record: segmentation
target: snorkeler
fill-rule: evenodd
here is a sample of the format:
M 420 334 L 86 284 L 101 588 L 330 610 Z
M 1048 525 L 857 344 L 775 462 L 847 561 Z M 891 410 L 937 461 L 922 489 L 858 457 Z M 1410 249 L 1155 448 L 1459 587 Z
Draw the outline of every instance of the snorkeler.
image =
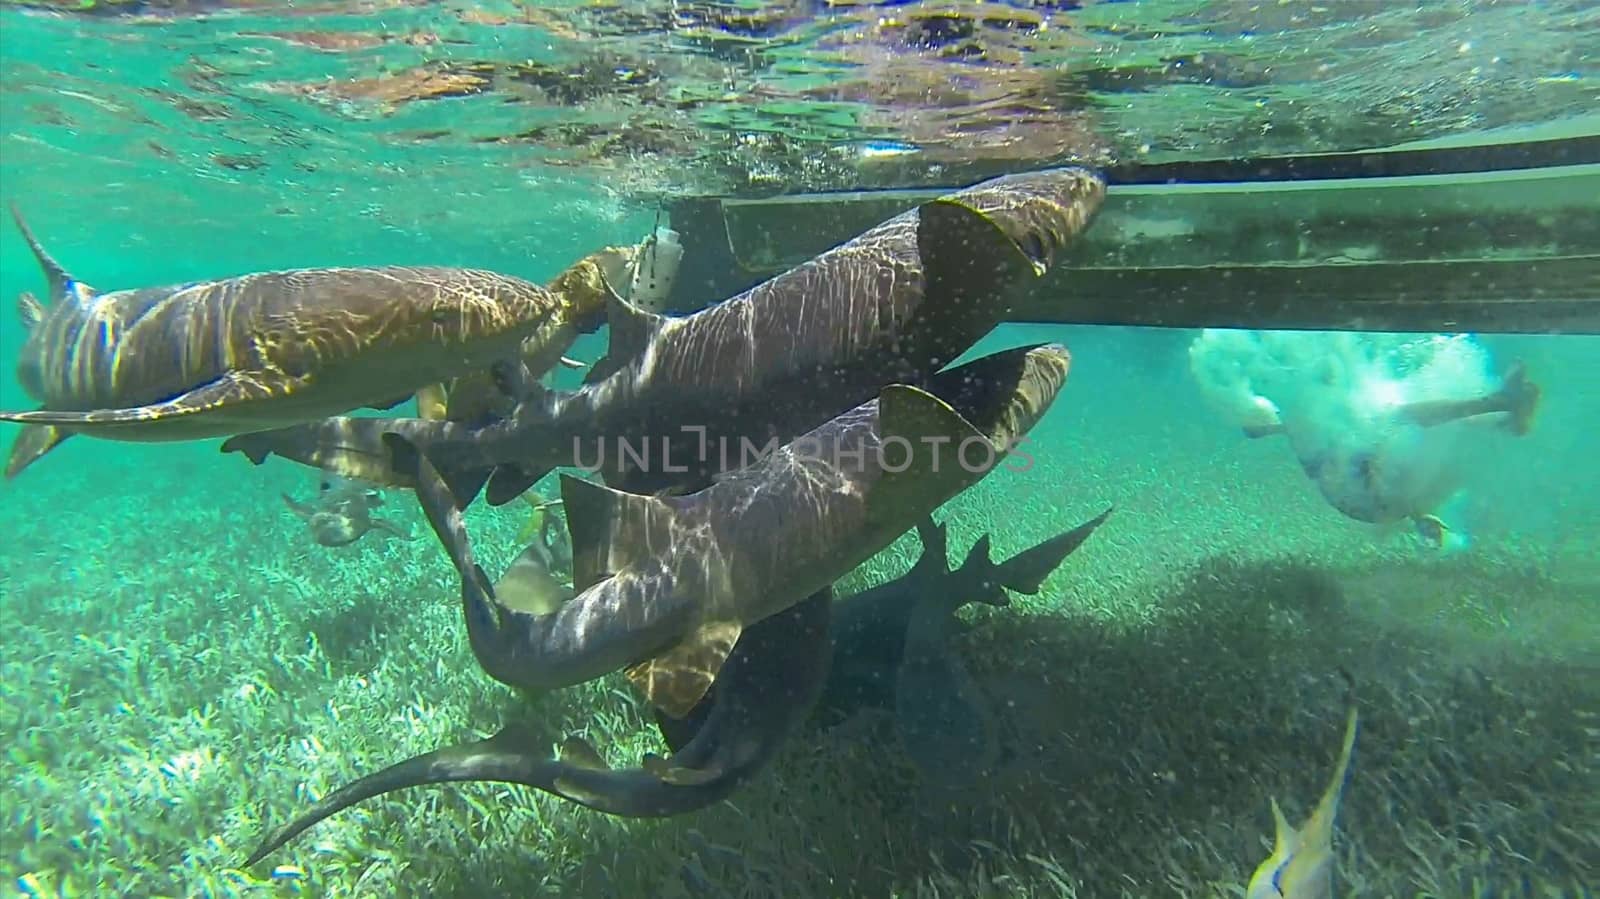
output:
M 1189 349 L 1191 372 L 1212 405 L 1229 415 L 1249 438 L 1284 435 L 1303 469 L 1327 502 L 1349 518 L 1378 525 L 1409 520 L 1422 540 L 1437 550 L 1460 544 L 1465 535 L 1453 535 L 1435 511 L 1458 492 L 1473 461 L 1489 450 L 1482 437 L 1500 428 L 1518 436 L 1528 434 L 1541 394 L 1519 362 L 1496 385 L 1487 351 L 1469 335 L 1412 335 L 1339 332 L 1265 332 L 1206 329 Z

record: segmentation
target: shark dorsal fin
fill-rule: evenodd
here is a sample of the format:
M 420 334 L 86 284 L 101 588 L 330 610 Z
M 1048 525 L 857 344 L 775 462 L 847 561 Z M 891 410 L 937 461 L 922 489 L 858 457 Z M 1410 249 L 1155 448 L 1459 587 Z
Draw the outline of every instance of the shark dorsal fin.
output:
M 584 379 L 584 383 L 594 383 L 603 380 L 624 367 L 633 359 L 642 355 L 646 348 L 669 319 L 632 304 L 622 297 L 607 283 L 606 317 L 609 330 L 607 354 L 591 366 Z
M 572 546 L 573 587 L 580 592 L 616 573 L 637 556 L 642 557 L 665 545 L 649 539 L 653 530 L 663 526 L 672 512 L 669 498 L 644 496 L 616 490 L 563 473 L 561 477 L 561 496 Z
M 949 495 L 953 480 L 963 487 L 979 479 L 982 473 L 966 471 L 966 466 L 949 463 L 949 452 L 928 451 L 927 447 L 960 446 L 965 439 L 986 439 L 950 405 L 936 396 L 917 387 L 897 384 L 885 387 L 880 394 L 878 410 L 879 431 L 886 446 L 891 439 L 913 449 L 913 455 L 901 470 L 886 473 L 872 489 L 868 512 L 871 517 L 880 509 L 892 515 L 906 508 L 932 508 L 938 504 L 938 499 Z
M 60 302 L 68 298 L 82 301 L 93 296 L 94 290 L 76 279 L 53 258 L 34 235 L 17 206 L 12 204 L 11 211 L 14 221 L 47 278 L 50 302 Z

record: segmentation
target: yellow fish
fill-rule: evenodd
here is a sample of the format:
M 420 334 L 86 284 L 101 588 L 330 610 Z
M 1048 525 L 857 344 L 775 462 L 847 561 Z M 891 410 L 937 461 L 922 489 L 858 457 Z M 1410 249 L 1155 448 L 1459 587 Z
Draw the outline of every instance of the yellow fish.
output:
M 1358 712 L 1352 706 L 1339 760 L 1333 777 L 1317 806 L 1298 831 L 1290 826 L 1274 798 L 1271 804 L 1275 825 L 1275 845 L 1272 854 L 1258 866 L 1247 887 L 1246 899 L 1329 899 L 1333 895 L 1332 884 L 1333 865 L 1332 838 L 1334 821 L 1347 775 L 1357 731 Z

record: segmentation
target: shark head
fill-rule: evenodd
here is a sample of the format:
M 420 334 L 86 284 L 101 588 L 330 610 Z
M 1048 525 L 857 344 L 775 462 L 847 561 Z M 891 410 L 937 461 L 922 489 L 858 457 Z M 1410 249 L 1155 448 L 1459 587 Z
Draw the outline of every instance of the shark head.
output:
M 1030 262 L 1036 274 L 1041 275 L 1054 263 L 1056 253 L 1085 228 L 1104 196 L 1106 188 L 1104 181 L 1087 169 L 1069 167 L 1008 175 L 986 181 L 935 202 L 956 204 L 977 213 L 1001 231 Z

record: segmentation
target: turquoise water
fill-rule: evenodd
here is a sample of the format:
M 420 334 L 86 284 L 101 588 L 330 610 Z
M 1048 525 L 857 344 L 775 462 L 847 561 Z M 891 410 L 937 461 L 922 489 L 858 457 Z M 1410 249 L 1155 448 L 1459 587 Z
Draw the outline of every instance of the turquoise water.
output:
M 239 867 L 263 835 L 342 783 L 414 754 L 528 720 L 550 744 L 582 735 L 616 768 L 665 749 L 646 705 L 620 675 L 530 698 L 484 676 L 464 639 L 455 574 L 408 491 L 390 489 L 379 512 L 412 535 L 323 548 L 278 497 L 315 495 L 317 473 L 275 458 L 258 468 L 206 441 L 152 445 L 74 438 L 0 488 L 0 875 L 8 890 L 38 896 L 1237 896 L 1272 846 L 1271 797 L 1299 824 L 1334 771 L 1350 679 L 1363 717 L 1334 839 L 1340 896 L 1591 896 L 1600 877 L 1600 676 L 1600 462 L 1600 337 L 1479 335 L 1491 387 L 1518 360 L 1543 394 L 1529 434 L 1494 433 L 1461 464 L 1459 489 L 1435 510 L 1457 539 L 1439 552 L 1404 522 L 1380 527 L 1344 517 L 1320 495 L 1285 440 L 1247 438 L 1201 389 L 1190 363 L 1197 331 L 1005 324 L 967 354 L 1058 340 L 1073 353 L 1067 386 L 1031 435 L 1032 469 L 996 472 L 942 507 L 955 563 L 986 533 L 1004 559 L 1114 506 L 1113 516 L 1030 597 L 964 610 L 951 647 L 979 687 L 997 749 L 965 789 L 943 785 L 912 764 L 885 709 L 800 727 L 770 767 L 724 802 L 660 822 L 607 817 L 527 788 L 490 784 L 419 788 L 373 799 L 323 822 L 255 867 Z M 19 203 L 46 246 L 79 278 L 107 290 L 289 267 L 417 262 L 485 267 L 541 283 L 593 248 L 639 241 L 661 196 L 749 170 L 673 148 L 622 166 L 591 158 L 560 166 L 470 140 L 395 141 L 400 132 L 512 133 L 529 127 L 500 81 L 488 95 L 404 104 L 391 116 L 260 92 L 258 85 L 436 61 L 578 59 L 565 27 L 615 53 L 668 53 L 654 78 L 700 91 L 741 42 L 703 36 L 684 7 L 670 33 L 586 6 L 514 31 L 486 19 L 542 13 L 536 4 L 376 4 L 351 12 L 128 19 L 0 9 L 0 198 Z M 1086 4 L 1073 39 L 1030 48 L 1049 62 L 1007 64 L 995 37 L 989 60 L 1006 71 L 1076 71 L 1110 121 L 1096 125 L 1110 159 L 1149 143 L 1168 158 L 1365 146 L 1571 118 L 1593 97 L 1593 38 L 1577 27 L 1584 4 L 1327 4 L 1290 22 L 1282 4 Z M 762 57 L 732 64 L 736 79 L 780 88 L 758 112 L 721 100 L 672 125 L 704 143 L 781 130 L 835 144 L 907 136 L 803 92 L 850 48 L 848 20 L 773 6 Z M 1328 102 L 1293 136 L 1249 117 L 1306 87 L 1236 63 L 1229 78 L 1155 80 L 1138 93 L 1108 89 L 1102 70 L 1184 56 L 1202 45 L 1290 60 L 1321 39 L 1340 46 Z M 500 572 L 517 553 L 526 507 L 476 504 L 465 515 L 484 568 Z M 339 55 L 246 32 L 441 33 L 442 43 L 384 41 Z M 835 586 L 845 597 L 903 574 L 921 550 L 911 532 Z M 672 102 L 606 94 L 568 116 L 616 130 Z M 0 229 L 0 295 L 45 289 L 14 228 Z M 32 408 L 13 377 L 24 333 L 9 310 L 0 326 L 0 409 Z M 1482 54 L 1516 75 L 1454 82 L 1460 57 Z M 1406 95 L 1416 103 L 1360 134 L 1351 122 Z M 606 333 L 582 337 L 567 354 L 588 363 L 605 353 Z M 176 114 L 173 97 L 219 103 L 232 115 Z M 1407 61 L 1391 78 L 1362 74 L 1374 59 Z M 780 153 L 760 164 L 811 187 Z M 231 169 L 214 160 L 255 154 L 264 167 Z M 1017 169 L 1062 159 L 1032 148 Z M 554 119 L 560 104 L 520 97 Z

